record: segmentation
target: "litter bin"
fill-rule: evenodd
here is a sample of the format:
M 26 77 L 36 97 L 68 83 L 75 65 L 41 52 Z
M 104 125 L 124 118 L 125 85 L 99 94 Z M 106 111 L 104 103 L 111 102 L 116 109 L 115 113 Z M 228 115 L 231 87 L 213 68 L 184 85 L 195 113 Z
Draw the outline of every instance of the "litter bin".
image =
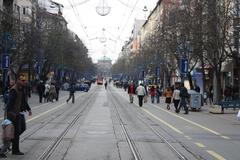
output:
M 201 108 L 201 98 L 202 100 L 201 94 L 193 90 L 188 90 L 188 92 L 190 95 L 190 101 L 189 106 L 191 109 L 192 110 L 197 111 L 195 110 L 200 110 Z

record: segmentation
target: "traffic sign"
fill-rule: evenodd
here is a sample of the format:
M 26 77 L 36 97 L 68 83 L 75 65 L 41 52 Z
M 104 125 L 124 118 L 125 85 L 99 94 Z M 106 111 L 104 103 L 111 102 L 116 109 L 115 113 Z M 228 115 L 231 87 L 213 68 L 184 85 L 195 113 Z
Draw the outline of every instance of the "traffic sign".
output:
M 181 59 L 181 67 L 180 70 L 181 68 L 181 73 L 187 73 L 188 71 L 188 60 L 186 58 L 182 58 L 184 59 Z
M 2 69 L 8 69 L 10 64 L 10 58 L 8 54 L 3 54 L 2 57 Z

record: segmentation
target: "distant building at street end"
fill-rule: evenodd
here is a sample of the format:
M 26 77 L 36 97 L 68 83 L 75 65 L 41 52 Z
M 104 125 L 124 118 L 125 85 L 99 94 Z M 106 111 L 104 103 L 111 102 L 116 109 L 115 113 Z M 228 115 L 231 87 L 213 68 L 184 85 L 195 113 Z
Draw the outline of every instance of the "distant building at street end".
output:
M 101 76 L 107 77 L 111 75 L 112 60 L 109 58 L 105 56 L 104 56 L 100 58 L 97 63 L 97 71 L 98 75 L 103 75 Z

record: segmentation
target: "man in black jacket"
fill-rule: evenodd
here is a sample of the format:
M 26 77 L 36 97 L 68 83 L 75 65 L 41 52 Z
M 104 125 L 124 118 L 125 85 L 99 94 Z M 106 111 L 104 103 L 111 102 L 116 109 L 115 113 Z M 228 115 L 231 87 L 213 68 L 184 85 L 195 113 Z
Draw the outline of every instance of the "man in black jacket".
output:
M 183 114 L 188 114 L 187 100 L 190 98 L 190 95 L 189 95 L 187 90 L 183 83 L 182 82 L 180 89 L 180 95 L 179 95 L 181 99 L 180 101 L 180 105 L 178 109 L 176 111 L 178 114 L 180 111 L 181 107 L 184 107 L 185 113 Z
M 21 118 L 20 112 L 23 112 L 28 111 L 30 117 L 32 114 L 31 110 L 27 102 L 27 96 L 25 92 L 24 91 L 24 87 L 26 87 L 26 78 L 23 74 L 19 74 L 17 77 L 17 80 L 15 85 L 11 88 L 9 93 L 9 97 L 6 108 L 7 116 L 6 118 L 10 120 L 13 123 L 14 127 L 14 137 L 12 141 L 12 154 L 15 155 L 25 155 L 19 149 L 19 140 L 21 132 L 22 132 L 21 127 L 22 127 Z M 5 151 L 1 150 L 0 157 L 5 157 L 7 156 L 3 153 L 7 151 Z
M 75 99 L 74 92 L 75 94 L 75 85 L 73 82 L 70 86 L 69 91 L 69 97 L 66 101 L 68 104 L 68 102 L 72 97 L 72 103 L 74 103 Z

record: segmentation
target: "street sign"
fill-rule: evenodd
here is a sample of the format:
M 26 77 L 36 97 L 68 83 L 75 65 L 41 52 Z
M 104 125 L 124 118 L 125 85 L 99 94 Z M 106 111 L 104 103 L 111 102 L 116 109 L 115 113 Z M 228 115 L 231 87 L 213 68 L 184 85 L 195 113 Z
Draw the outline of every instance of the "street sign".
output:
M 188 60 L 186 58 L 182 58 L 184 59 L 181 59 L 181 67 L 180 70 L 181 68 L 181 73 L 187 73 L 188 71 Z
M 5 54 L 3 54 L 2 57 L 2 69 L 8 69 L 10 64 L 10 60 L 9 55 Z
M 159 77 L 160 75 L 160 67 L 156 67 L 155 74 L 155 75 Z

